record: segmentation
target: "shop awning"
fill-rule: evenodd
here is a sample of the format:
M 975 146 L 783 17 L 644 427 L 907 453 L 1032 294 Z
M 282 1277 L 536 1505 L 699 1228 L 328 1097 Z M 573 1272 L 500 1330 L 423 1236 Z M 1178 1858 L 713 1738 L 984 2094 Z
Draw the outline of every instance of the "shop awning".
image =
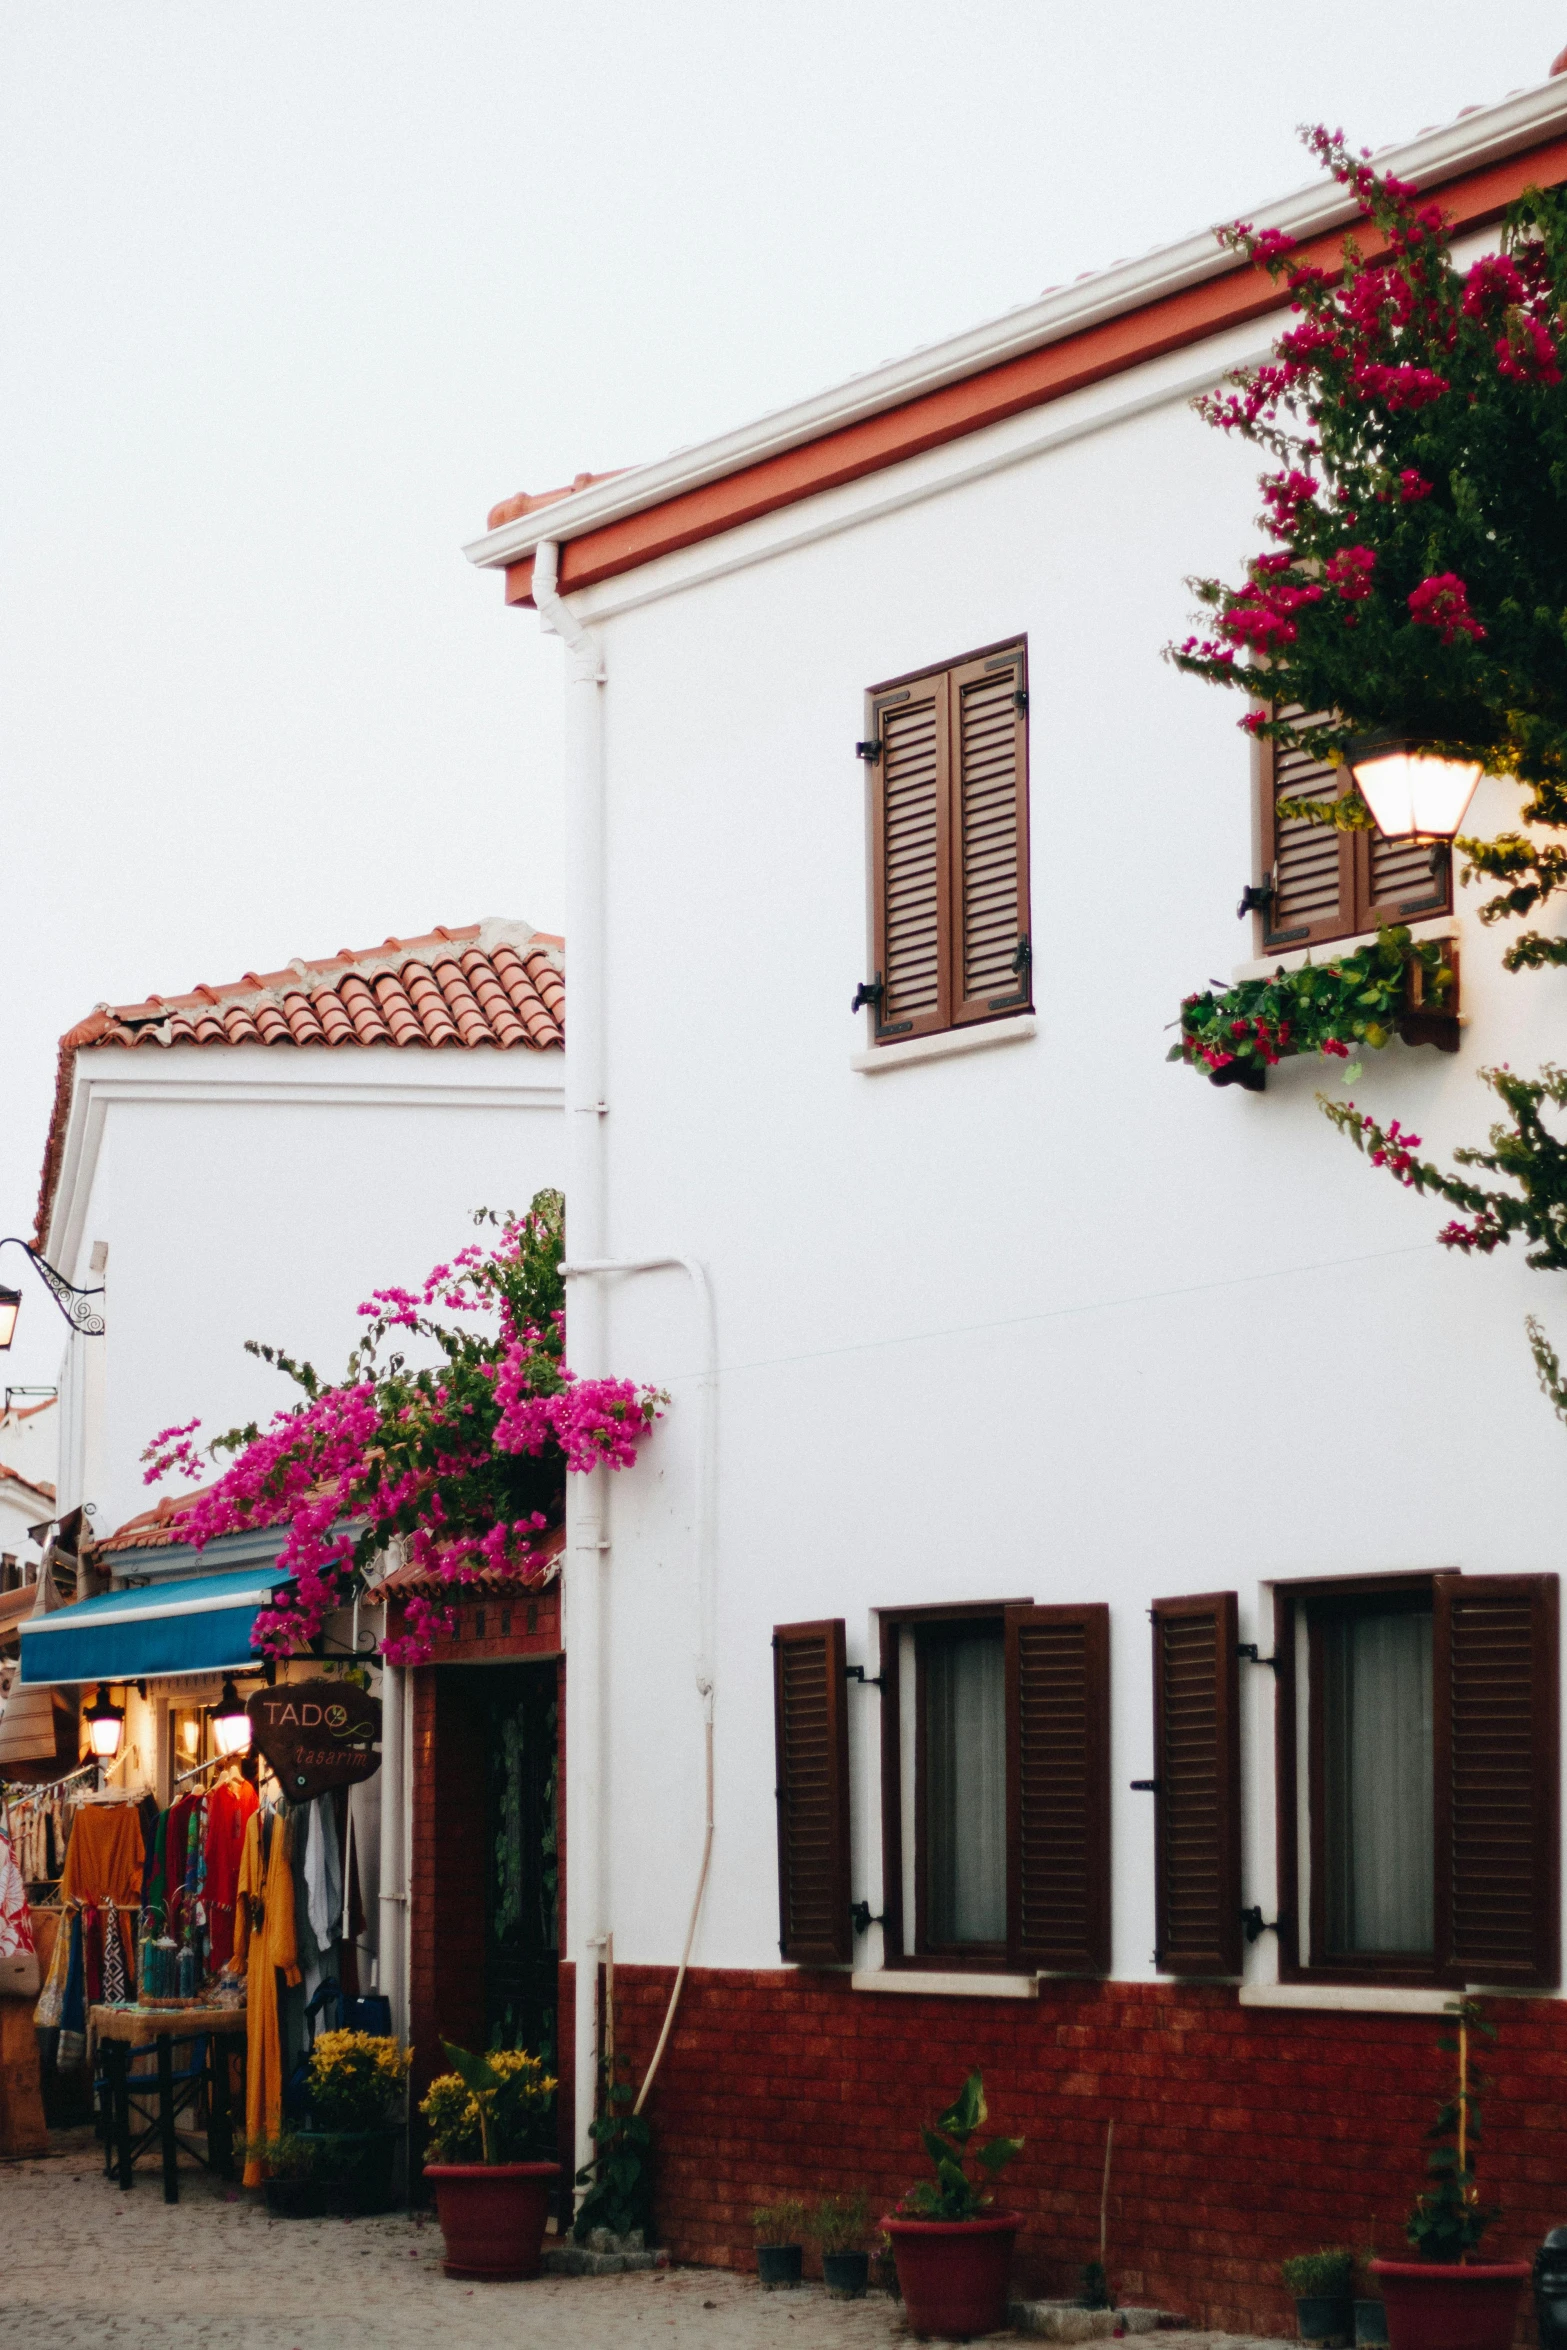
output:
M 256 1614 L 290 1578 L 275 1571 L 248 1569 L 122 1590 L 83 1601 L 20 1624 L 21 1682 L 34 1685 L 134 1679 L 224 1669 L 256 1662 L 250 1636 Z

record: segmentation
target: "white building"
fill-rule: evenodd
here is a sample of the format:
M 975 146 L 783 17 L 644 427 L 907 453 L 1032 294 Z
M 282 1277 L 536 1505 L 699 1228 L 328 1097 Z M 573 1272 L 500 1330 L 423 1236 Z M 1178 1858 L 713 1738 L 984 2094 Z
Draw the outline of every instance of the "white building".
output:
M 1432 1213 L 1369 1172 L 1317 1114 L 1318 1065 L 1286 1061 L 1261 1095 L 1218 1090 L 1164 1058 L 1183 994 L 1288 944 L 1236 926 L 1237 891 L 1257 879 L 1254 774 L 1235 708 L 1159 658 L 1189 627 L 1188 574 L 1235 573 L 1255 541 L 1256 457 L 1195 419 L 1191 397 L 1272 344 L 1281 294 L 1206 235 L 1105 273 L 724 438 L 549 498 L 508 500 L 469 554 L 565 639 L 573 1025 L 567 1068 L 570 1257 L 626 1266 L 575 1278 L 572 1362 L 666 1385 L 673 1405 L 635 1472 L 573 1493 L 565 1581 L 578 2120 L 590 2115 L 598 1962 L 613 1936 L 621 2049 L 646 2064 L 700 1892 L 691 1970 L 654 2101 L 662 2228 L 682 2254 L 739 2259 L 750 2201 L 777 2187 L 898 2189 L 919 2167 L 915 2125 L 983 2059 L 995 2126 L 1030 2137 L 1015 2183 L 1036 2268 L 1071 2283 L 1096 2244 L 1106 2122 L 1114 2118 L 1120 2284 L 1254 2324 L 1278 2316 L 1277 2256 L 1403 2210 L 1425 2159 L 1405 2106 L 1378 2095 L 1412 2063 L 1425 2099 L 1432 2014 L 1463 1980 L 1534 1994 L 1511 2025 L 1562 2060 L 1554 1579 L 1561 1555 L 1562 1432 L 1538 1396 L 1521 1323 L 1531 1308 L 1567 1340 L 1567 1310 L 1513 1252 L 1479 1267 L 1441 1252 Z M 1346 1826 L 1307 1740 L 1338 1685 L 1307 1649 L 1356 1642 L 1360 1609 L 1385 1628 L 1384 1707 L 1454 1738 L 1440 1664 L 1466 1603 L 1449 1578 L 1533 1577 L 1505 1588 L 1517 1841 L 1465 1965 L 1453 1914 L 1475 1891 L 1442 1835 L 1443 1787 L 1407 1771 Z M 1558 980 L 1505 977 L 1498 937 L 1426 867 L 1387 882 L 1419 933 L 1462 945 L 1462 1050 L 1373 1054 L 1354 1098 L 1413 1126 L 1437 1158 L 1489 1122 L 1478 1067 L 1559 1055 Z M 1567 174 L 1567 85 L 1552 82 L 1388 158 L 1477 237 L 1532 179 Z M 1324 1870 L 1405 1872 L 1406 1950 L 1323 1923 Z M 1510 2255 L 1557 2213 L 1525 2180 L 1522 2088 L 1487 2107 Z M 1321 182 L 1256 216 L 1332 253 L 1352 208 Z M 995 862 L 956 936 L 935 845 L 964 825 Z M 703 1282 L 716 1307 L 716 1413 L 707 1429 Z M 704 1712 L 711 1707 L 717 1806 L 705 1864 Z M 1516 794 L 1486 783 L 1473 827 L 1507 823 Z M 1350 1771 L 1373 1771 L 1370 1727 L 1350 1728 Z

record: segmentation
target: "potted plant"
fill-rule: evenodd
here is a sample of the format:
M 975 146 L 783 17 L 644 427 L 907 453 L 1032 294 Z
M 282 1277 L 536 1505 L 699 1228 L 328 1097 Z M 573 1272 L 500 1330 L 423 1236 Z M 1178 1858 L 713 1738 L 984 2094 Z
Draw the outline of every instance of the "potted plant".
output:
M 1455 2092 L 1441 2104 L 1429 2135 L 1434 2142 L 1427 2166 L 1435 2182 L 1418 2200 L 1405 2229 L 1417 2259 L 1405 2263 L 1375 2259 L 1369 2265 L 1384 2295 L 1391 2350 L 1510 2350 L 1519 2299 L 1531 2271 L 1527 2262 L 1477 2262 L 1470 2257 L 1498 2211 L 1481 2206 L 1475 2176 L 1475 2147 L 1480 2134 L 1480 2102 L 1469 2066 L 1471 2034 L 1495 2035 L 1475 2001 L 1462 1997 L 1450 2006 L 1457 2030 L 1442 2035 L 1438 2046 L 1457 2057 Z
M 823 2280 L 830 2295 L 845 2299 L 863 2298 L 868 2286 L 869 2254 L 866 2243 L 869 2224 L 868 2202 L 863 2193 L 850 2197 L 826 2197 L 821 2200 L 812 2219 L 812 2231 L 821 2249 Z
M 1021 2149 L 1021 2139 L 999 2138 L 973 2143 L 987 2116 L 981 2073 L 971 2072 L 954 2102 L 920 2133 L 936 2177 L 909 2190 L 881 2225 L 892 2244 L 909 2326 L 915 2334 L 965 2338 L 997 2330 L 1007 2323 L 1011 2259 L 1021 2216 L 992 2210 L 991 2192 L 969 2174 L 968 2162 L 975 2161 L 984 2180 L 994 2179 Z
M 284 2128 L 275 2136 L 243 2141 L 240 2151 L 247 2161 L 254 2154 L 264 2167 L 263 2190 L 267 2212 L 273 2217 L 320 2217 L 327 2209 L 327 2187 L 320 2173 L 320 2149 L 300 2132 Z
M 339 2210 L 361 2212 L 386 2211 L 392 2204 L 399 2109 L 412 2052 L 394 2037 L 379 2037 L 351 2029 L 322 2032 L 314 2043 L 306 2076 L 310 2124 L 298 2134 L 318 2155 L 317 2174 L 327 2184 L 330 2202 Z
M 751 2223 L 755 2235 L 759 2281 L 765 2290 L 797 2287 L 802 2281 L 803 2240 L 808 2226 L 808 2215 L 803 2200 L 782 2196 L 774 2202 L 759 2204 L 751 2213 Z
M 1375 2218 L 1373 2214 L 1366 2252 L 1356 2261 L 1357 2287 L 1353 2304 L 1354 2340 L 1358 2350 L 1380 2350 L 1388 2341 L 1385 2304 L 1376 2289 L 1373 2265 L 1376 2257 L 1375 2240 Z
M 1320 2251 L 1291 2257 L 1282 2264 L 1283 2283 L 1295 2302 L 1300 2341 L 1338 2346 L 1349 2345 L 1353 2321 L 1352 2297 L 1354 2256 L 1346 2250 L 1326 2248 Z
M 551 2189 L 560 2172 L 558 2162 L 536 2158 L 546 2135 L 556 2081 L 545 2074 L 541 2060 L 525 2051 L 496 2049 L 477 2055 L 442 2042 L 454 2071 L 436 2078 L 419 2109 L 430 2130 L 424 2174 L 434 2184 L 447 2274 L 492 2279 L 528 2278 L 538 2275 Z

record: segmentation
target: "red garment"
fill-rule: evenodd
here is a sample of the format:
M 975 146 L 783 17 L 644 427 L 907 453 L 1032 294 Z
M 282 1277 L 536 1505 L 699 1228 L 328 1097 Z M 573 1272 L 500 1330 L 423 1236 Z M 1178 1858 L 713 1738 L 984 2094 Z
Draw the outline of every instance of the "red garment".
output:
M 238 1776 L 221 1780 L 211 1789 L 207 1802 L 205 1902 L 210 1940 L 210 1965 L 214 1973 L 231 1960 L 234 1949 L 236 1892 L 246 1824 L 260 1803 L 257 1789 Z

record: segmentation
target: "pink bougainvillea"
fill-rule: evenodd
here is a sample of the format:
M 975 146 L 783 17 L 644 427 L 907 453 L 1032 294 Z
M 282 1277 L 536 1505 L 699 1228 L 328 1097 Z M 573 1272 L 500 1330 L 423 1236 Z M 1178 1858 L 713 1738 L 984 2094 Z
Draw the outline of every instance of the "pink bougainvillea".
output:
M 207 1448 L 233 1456 L 221 1477 L 181 1513 L 181 1533 L 200 1550 L 223 1535 L 261 1526 L 287 1526 L 276 1564 L 291 1580 L 276 1604 L 258 1614 L 253 1640 L 263 1652 L 286 1656 L 318 1639 L 325 1618 L 365 1586 L 395 1540 L 409 1566 L 454 1588 L 485 1574 L 528 1583 L 546 1568 L 541 1539 L 561 1519 L 566 1474 L 629 1467 L 661 1412 L 663 1396 L 620 1378 L 578 1378 L 563 1361 L 562 1202 L 545 1192 L 524 1217 L 504 1220 L 494 1249 L 469 1248 L 433 1270 L 419 1290 L 379 1289 L 358 1309 L 369 1325 L 340 1384 L 326 1386 L 309 1366 L 267 1347 L 252 1349 L 296 1380 L 304 1399 L 268 1424 L 231 1431 Z M 405 1605 L 405 1634 L 382 1649 L 392 1662 L 423 1662 L 450 1612 L 422 1595 Z M 149 1483 L 172 1471 L 201 1475 L 192 1422 L 160 1431 L 144 1453 Z M 410 1371 L 400 1353 L 380 1361 L 380 1348 L 393 1330 L 423 1339 L 442 1357 L 434 1367 Z M 430 1314 L 431 1307 L 490 1320 L 492 1327 L 455 1326 Z

